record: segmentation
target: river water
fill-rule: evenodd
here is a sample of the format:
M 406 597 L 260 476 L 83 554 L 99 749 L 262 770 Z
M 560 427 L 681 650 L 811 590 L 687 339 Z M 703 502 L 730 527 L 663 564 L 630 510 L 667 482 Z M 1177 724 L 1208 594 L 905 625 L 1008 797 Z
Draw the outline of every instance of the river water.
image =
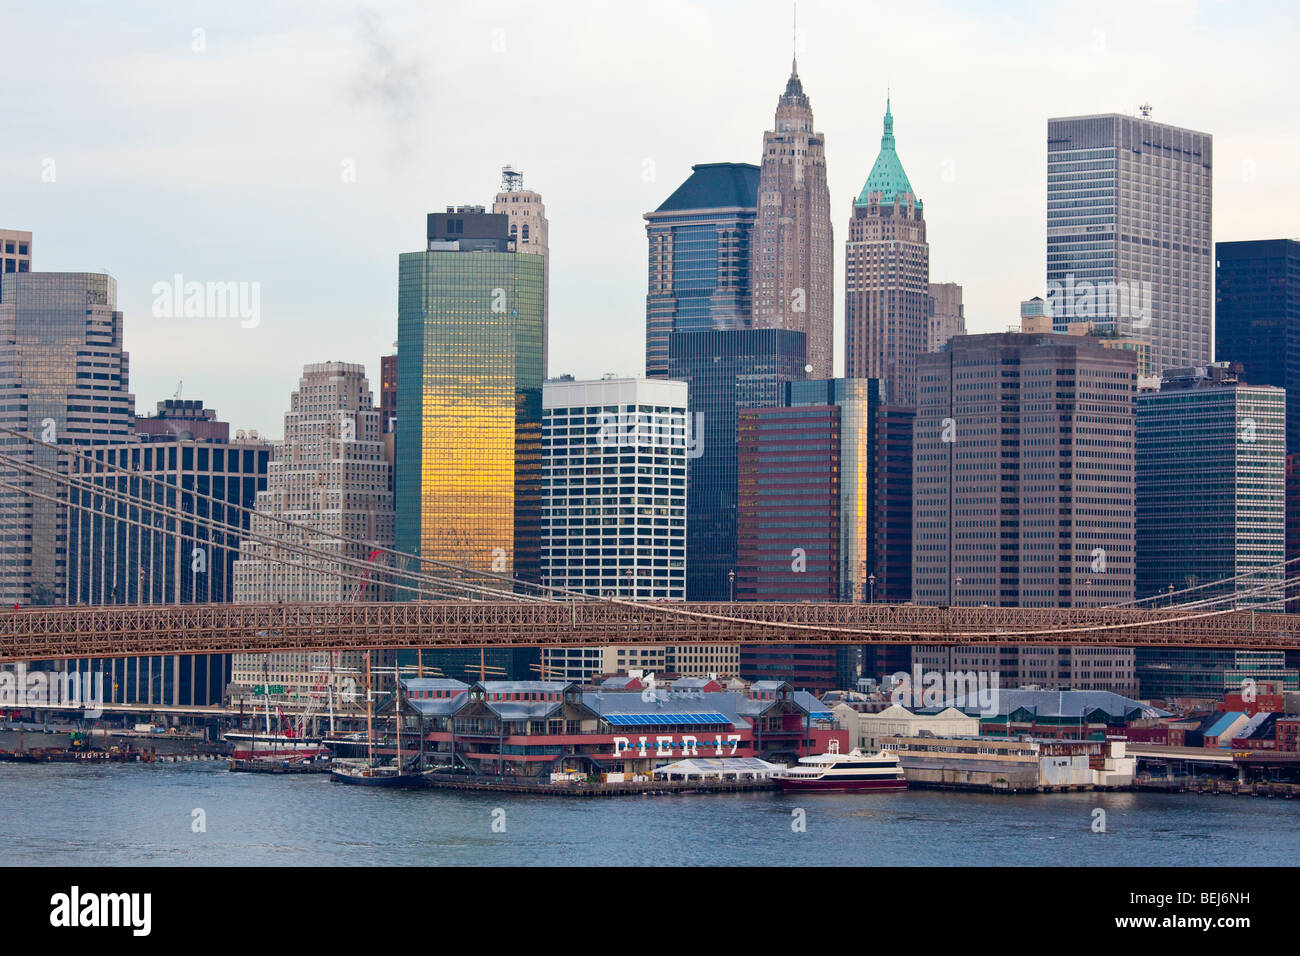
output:
M 1191 794 L 1109 793 L 1006 795 L 921 791 L 888 794 L 792 795 L 770 793 L 585 798 L 428 790 L 388 791 L 334 784 L 326 775 L 280 776 L 230 773 L 222 762 L 148 765 L 0 765 L 0 865 L 635 865 L 744 864 L 1174 866 L 1300 864 L 1300 801 Z

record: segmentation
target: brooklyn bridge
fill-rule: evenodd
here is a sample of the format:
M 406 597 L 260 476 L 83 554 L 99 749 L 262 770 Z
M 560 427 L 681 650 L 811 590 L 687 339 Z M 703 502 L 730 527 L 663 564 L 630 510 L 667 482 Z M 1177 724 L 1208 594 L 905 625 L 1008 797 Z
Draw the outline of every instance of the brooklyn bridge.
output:
M 1119 606 L 1047 608 L 856 603 L 681 602 L 586 594 L 331 534 L 275 517 L 280 529 L 271 534 L 248 523 L 253 511 L 98 459 L 73 446 L 53 446 L 62 463 L 32 452 L 48 445 L 24 433 L 0 426 L 0 489 L 6 504 L 27 499 L 60 507 L 68 524 L 85 519 L 112 523 L 141 541 L 140 554 L 162 553 L 157 541 L 170 542 L 172 560 L 180 564 L 193 547 L 238 555 L 242 542 L 259 542 L 266 560 L 353 592 L 352 601 L 196 603 L 197 589 L 181 600 L 129 604 L 12 606 L 0 612 L 0 662 L 151 655 L 460 647 L 722 643 L 773 644 L 1085 645 L 1199 647 L 1230 649 L 1300 649 L 1300 615 L 1276 613 L 1293 581 L 1284 563 Z M 411 600 L 368 600 L 378 594 Z
M 0 612 L 0 662 L 165 654 L 461 647 L 700 643 L 704 642 L 975 645 L 1024 644 L 1300 649 L 1300 616 L 1235 609 L 1200 610 L 1132 608 L 1060 609 L 962 607 L 863 604 L 655 603 L 610 600 L 526 601 L 493 600 L 307 604 L 290 603 L 19 608 Z

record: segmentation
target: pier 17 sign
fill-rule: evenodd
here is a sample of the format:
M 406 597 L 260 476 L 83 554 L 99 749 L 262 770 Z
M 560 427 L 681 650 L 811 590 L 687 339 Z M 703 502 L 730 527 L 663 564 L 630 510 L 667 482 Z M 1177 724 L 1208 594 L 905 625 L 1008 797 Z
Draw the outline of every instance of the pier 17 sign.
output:
M 681 757 L 700 756 L 700 747 L 713 748 L 713 756 L 734 756 L 741 738 L 740 734 L 723 734 L 714 735 L 711 741 L 706 737 L 702 742 L 699 737 L 692 735 L 682 735 L 680 741 L 672 735 L 656 735 L 653 739 L 654 745 L 653 756 L 674 756 L 674 747 L 678 750 Z M 635 750 L 636 757 L 648 757 L 649 738 L 644 735 L 637 737 L 637 743 L 633 743 L 631 738 L 617 735 L 613 739 L 614 749 L 613 756 L 617 758 L 629 751 Z

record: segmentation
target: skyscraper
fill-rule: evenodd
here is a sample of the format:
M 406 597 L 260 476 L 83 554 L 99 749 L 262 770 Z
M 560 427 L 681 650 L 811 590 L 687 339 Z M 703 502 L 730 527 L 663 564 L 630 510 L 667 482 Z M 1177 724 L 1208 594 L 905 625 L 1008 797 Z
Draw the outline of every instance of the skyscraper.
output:
M 1193 593 L 1191 599 L 1238 595 L 1242 603 L 1260 603 L 1281 594 L 1246 593 L 1272 581 L 1280 587 L 1284 574 L 1286 515 L 1285 394 L 1281 388 L 1245 384 L 1239 379 L 1240 366 L 1221 365 L 1168 371 L 1159 391 L 1139 393 L 1136 408 L 1136 596 L 1141 598 L 1222 580 L 1253 572 L 1253 576 Z
M 232 442 L 228 426 L 198 400 L 158 402 L 159 415 L 138 419 L 135 434 L 121 444 L 98 446 L 84 450 L 91 461 L 76 460 L 72 470 L 81 485 L 70 492 L 67 602 L 71 604 L 142 604 L 225 603 L 234 599 L 233 569 L 258 491 L 265 490 L 272 443 L 240 431 Z M 97 494 L 97 489 L 177 509 L 185 515 L 208 519 L 216 525 L 153 514 L 148 509 Z
M 913 599 L 917 604 L 1046 607 L 1103 606 L 1133 599 L 1133 457 L 1136 360 L 1133 352 L 1103 347 L 1082 335 L 1000 333 L 958 336 L 944 352 L 922 355 L 919 368 L 919 397 L 914 438 Z
M 738 410 L 738 549 L 736 587 L 737 600 L 833 602 L 840 597 L 841 408 L 830 404 L 793 408 L 786 405 Z
M 853 207 L 846 250 L 845 340 L 846 378 L 880 378 L 887 382 L 890 402 L 901 405 L 916 405 L 916 361 L 926 348 L 929 308 L 929 251 L 921 201 L 916 196 L 895 149 L 892 112 L 887 99 L 880 152 Z
M 507 215 L 485 213 L 481 206 L 465 206 L 428 216 L 427 249 L 399 256 L 397 475 L 397 549 L 432 559 L 533 580 L 539 577 L 544 259 L 540 254 L 514 251 Z
M 1292 239 L 1216 243 L 1215 360 L 1242 363 L 1244 379 L 1252 385 L 1271 385 L 1287 389 L 1287 452 L 1300 453 L 1300 241 Z
M 31 271 L 32 257 L 32 234 L 28 231 L 0 229 L 0 290 L 2 290 L 6 275 L 25 273 Z
M 751 246 L 755 224 L 760 167 L 738 163 L 694 164 L 692 174 L 656 211 L 645 214 L 648 243 L 648 283 L 646 321 L 646 377 L 668 377 L 669 337 L 673 332 L 741 329 L 750 327 L 752 320 Z
M 523 172 L 507 166 L 502 169 L 502 186 L 495 199 L 493 213 L 507 215 L 510 239 L 515 242 L 515 251 L 539 254 L 543 260 L 542 347 L 543 379 L 548 375 L 549 353 L 549 268 L 548 223 L 541 195 L 535 191 L 523 189 Z
M 596 596 L 609 595 L 634 599 L 684 599 L 686 572 L 687 385 L 683 382 L 640 379 L 605 379 L 594 381 L 551 380 L 544 385 L 542 531 L 541 569 L 546 584 Z
M 397 408 L 397 354 L 381 356 L 381 379 L 380 396 L 381 432 L 385 434 L 392 432 L 395 427 Z
M 233 568 L 258 492 L 265 488 L 271 444 L 240 430 L 232 442 L 228 426 L 200 401 L 169 399 L 158 403 L 158 415 L 137 419 L 135 433 L 127 443 L 86 448 L 87 461 L 77 459 L 72 468 L 79 485 L 69 492 L 67 603 L 71 604 L 149 604 L 224 603 L 234 599 Z M 221 705 L 231 676 L 231 654 L 154 655 L 87 661 L 83 670 L 104 673 L 105 698 L 114 702 L 201 706 Z M 180 510 L 185 517 L 168 516 L 104 495 L 105 491 Z M 185 519 L 192 516 L 211 520 L 212 524 Z
M 912 448 L 915 408 L 889 404 L 884 383 L 878 380 L 835 379 L 792 382 L 786 388 L 786 402 L 792 406 L 834 406 L 840 410 L 839 484 L 838 601 L 906 602 L 912 598 L 911 555 L 912 523 Z
M 92 446 L 126 441 L 135 422 L 134 397 L 128 390 L 129 357 L 122 348 L 123 316 L 116 308 L 116 280 L 104 274 L 19 272 L 8 274 L 0 291 L 0 424 L 44 442 L 37 446 L 16 437 L 0 434 L 0 447 L 8 455 L 44 469 L 66 473 L 70 462 L 57 453 L 57 445 Z M 66 594 L 67 509 L 52 500 L 63 497 L 63 487 L 53 478 L 21 474 L 13 468 L 0 466 L 0 479 L 44 497 L 0 489 L 0 599 L 8 604 L 62 604 Z
M 792 63 L 791 75 L 777 105 L 773 129 L 764 133 L 756 231 L 752 247 L 753 327 L 803 331 L 807 337 L 807 362 L 815 379 L 833 376 L 833 236 L 823 134 L 814 131 L 812 108 L 797 73 L 797 63 Z
M 363 364 L 327 362 L 306 365 L 284 420 L 284 438 L 276 447 L 249 526 L 256 534 L 361 564 L 388 565 L 389 556 L 373 553 L 375 546 L 392 547 L 394 516 L 388 466 L 381 437 L 380 420 Z M 369 577 L 358 566 L 341 566 L 330 558 L 287 551 L 251 537 L 243 542 L 234 569 L 234 599 L 238 602 L 335 602 L 384 599 L 391 591 L 387 578 Z M 262 655 L 233 655 L 233 682 L 247 687 L 264 683 L 279 686 L 287 699 L 307 697 L 318 679 L 319 656 L 302 652 Z M 360 652 L 345 655 L 336 663 L 354 668 L 361 664 Z
M 673 332 L 670 339 L 669 377 L 688 382 L 691 428 L 688 446 L 687 520 L 687 599 L 693 601 L 728 600 L 733 592 L 737 555 L 737 411 L 741 409 L 781 405 L 785 382 L 803 377 L 806 360 L 804 333 L 786 330 L 751 329 L 730 331 Z
M 941 350 L 954 335 L 965 334 L 966 329 L 961 285 L 953 282 L 939 283 L 931 282 L 929 286 L 926 341 L 924 350 L 929 353 Z
M 372 545 L 390 547 L 393 539 L 393 507 L 380 429 L 380 414 L 374 405 L 364 365 L 339 362 L 307 364 L 284 418 L 284 437 L 273 453 L 265 490 L 259 493 L 251 531 L 358 562 L 388 562 L 388 558 L 371 556 Z M 235 567 L 235 601 L 245 602 L 292 601 L 323 602 L 382 599 L 387 592 L 386 579 L 375 578 L 363 584 L 345 577 L 360 573 L 323 557 L 283 554 L 299 568 L 273 560 L 278 549 L 251 538 L 243 543 Z M 276 519 L 286 520 L 302 527 L 291 529 Z M 348 538 L 347 544 L 330 535 Z
M 1212 359 L 1211 316 L 1212 135 L 1154 122 L 1148 118 L 1107 114 L 1049 119 L 1047 139 L 1047 287 L 1057 331 L 1065 331 L 1072 322 L 1093 321 L 1101 331 L 1140 336 L 1150 342 L 1152 374 L 1158 376 L 1169 368 L 1207 365 Z

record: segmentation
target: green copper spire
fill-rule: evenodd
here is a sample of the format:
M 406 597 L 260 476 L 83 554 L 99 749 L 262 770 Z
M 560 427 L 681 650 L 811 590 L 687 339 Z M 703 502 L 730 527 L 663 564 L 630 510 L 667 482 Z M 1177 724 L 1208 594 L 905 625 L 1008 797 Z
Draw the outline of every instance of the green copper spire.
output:
M 882 205 L 892 204 L 896 198 L 906 194 L 915 194 L 896 152 L 890 99 L 887 95 L 887 106 L 884 118 L 880 152 L 873 166 L 855 205 L 866 206 L 872 193 L 880 193 Z M 915 206 L 923 208 L 920 199 L 915 199 Z

